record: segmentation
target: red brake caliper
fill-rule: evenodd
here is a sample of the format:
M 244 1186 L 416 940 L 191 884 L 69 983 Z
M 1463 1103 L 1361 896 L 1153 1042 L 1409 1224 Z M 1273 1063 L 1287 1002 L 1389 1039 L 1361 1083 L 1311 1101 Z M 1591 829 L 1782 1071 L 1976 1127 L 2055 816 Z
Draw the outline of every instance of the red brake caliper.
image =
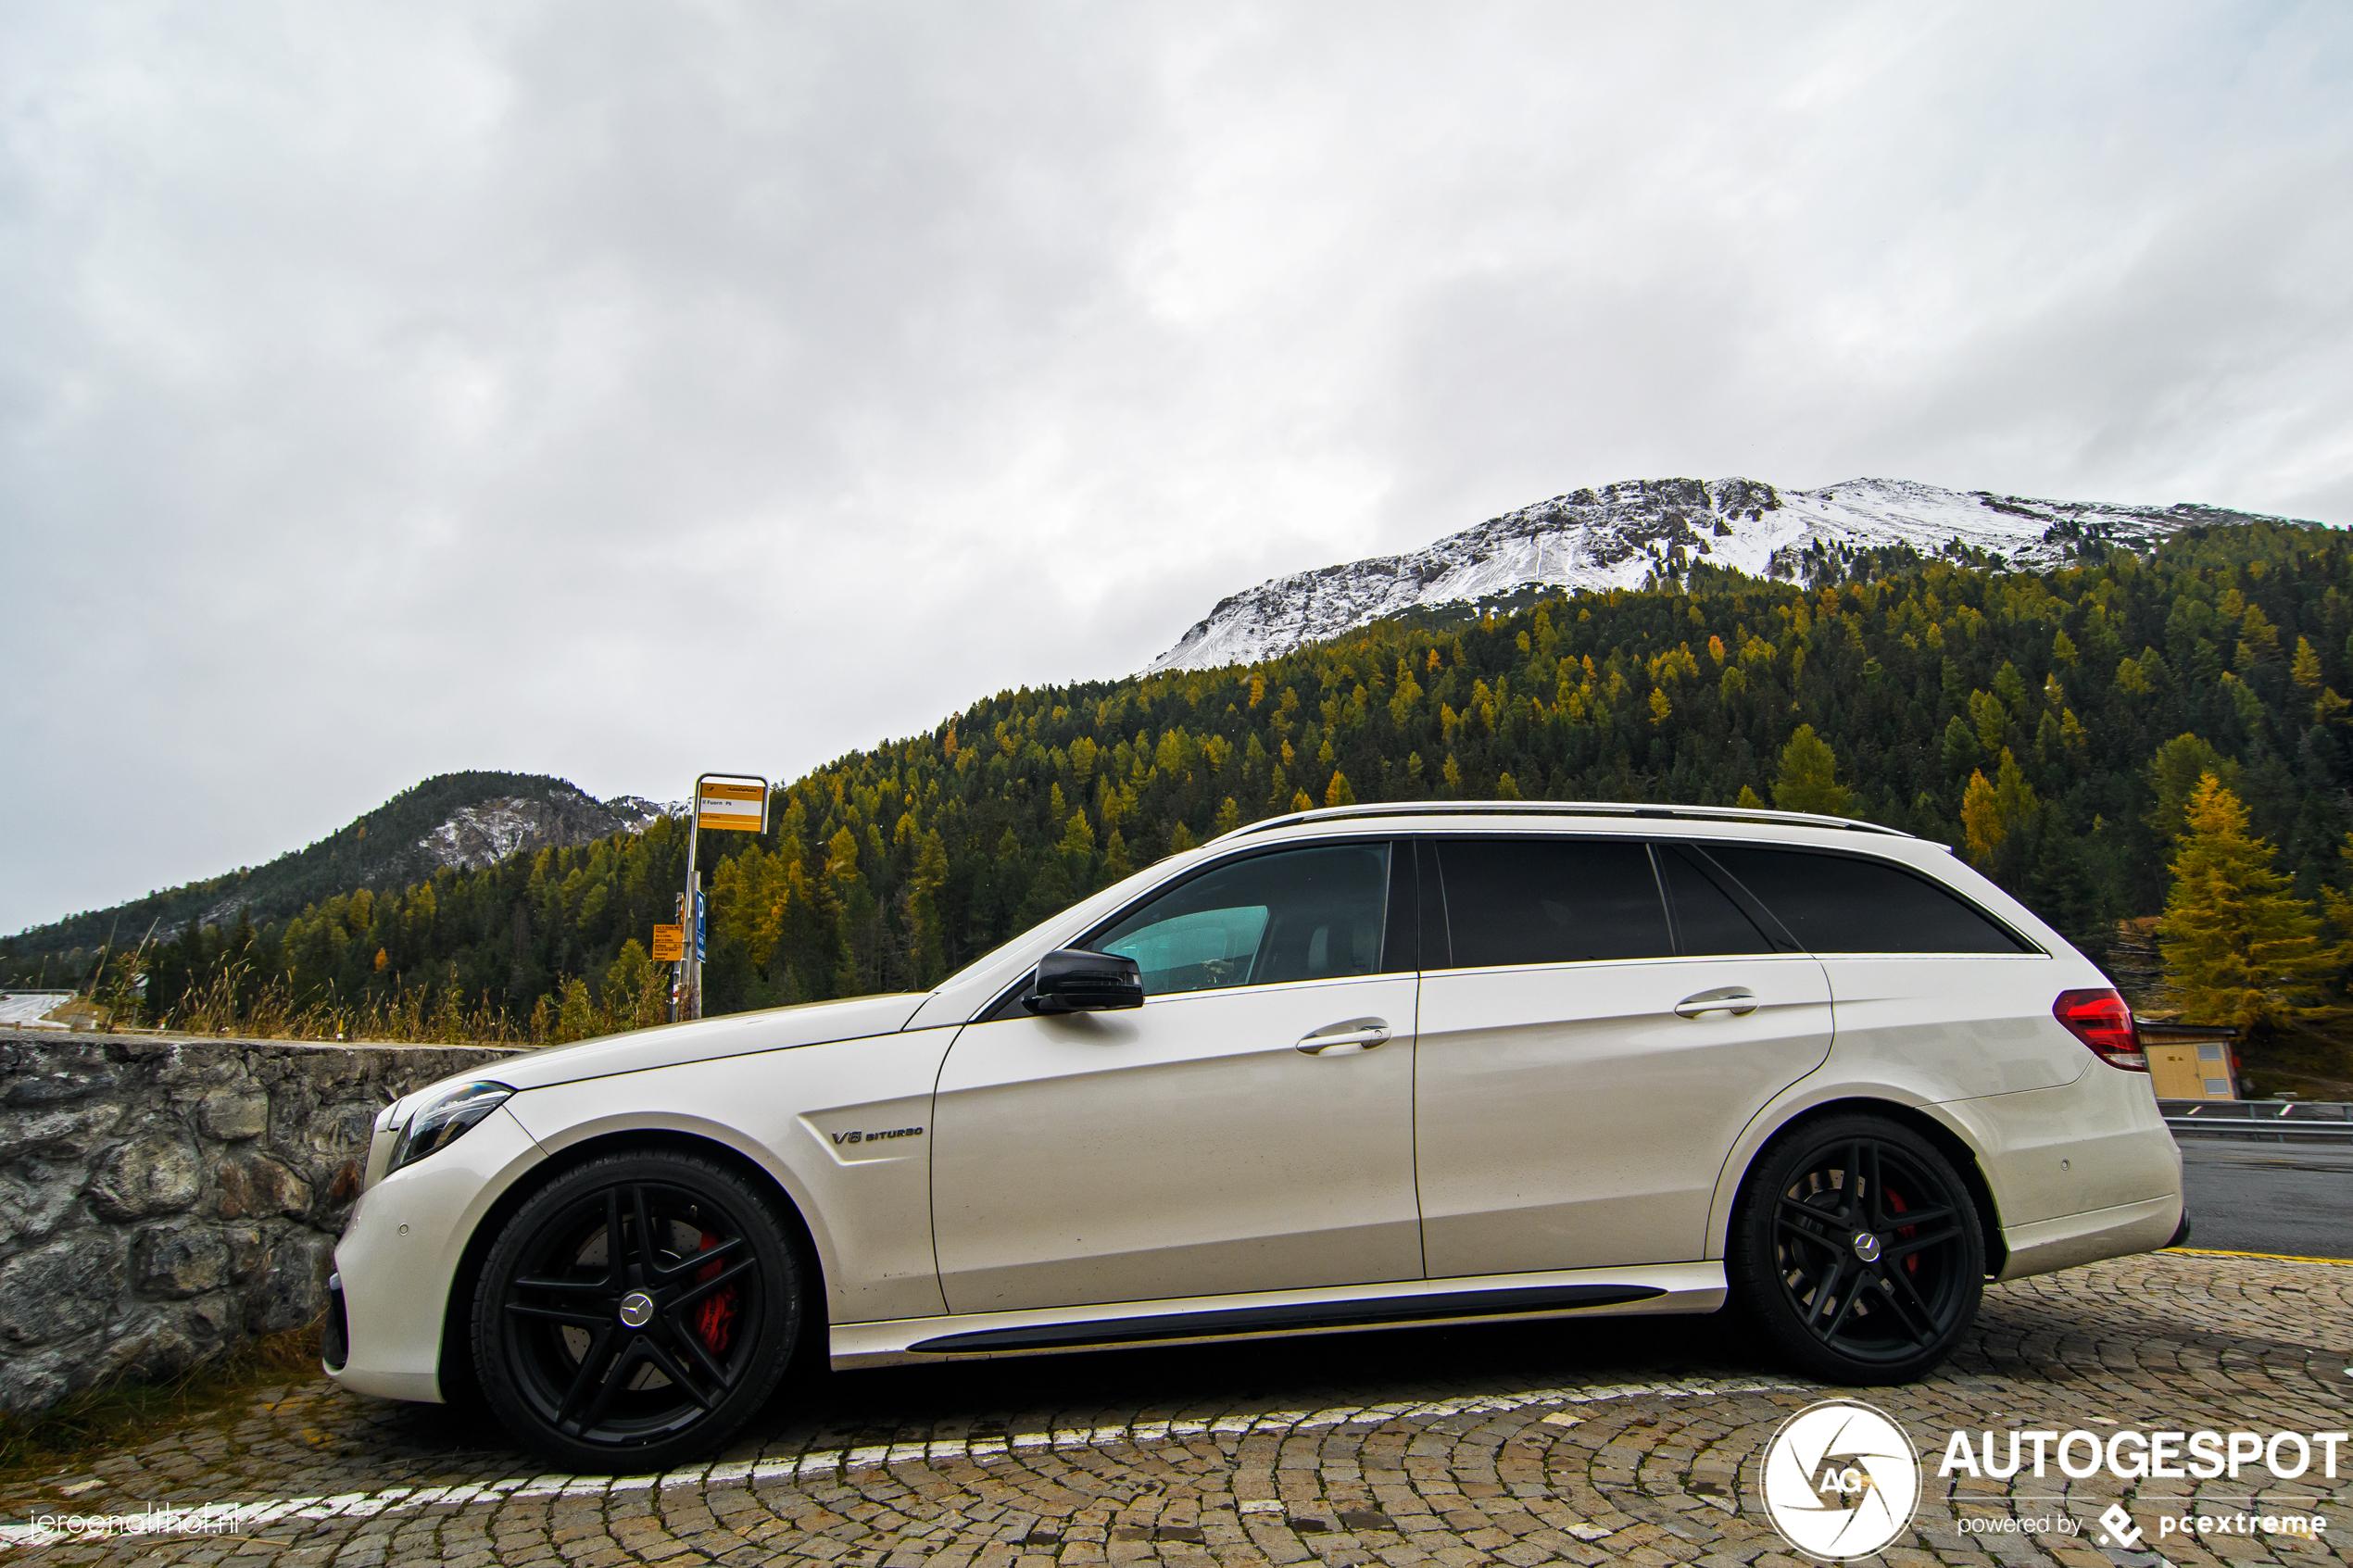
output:
M 732 1285 L 705 1298 L 695 1317 L 695 1328 L 705 1346 L 714 1353 L 724 1353 L 732 1336 L 732 1329 L 737 1308 L 736 1287 Z M 715 1261 L 696 1274 L 698 1284 L 715 1278 L 724 1267 L 723 1261 Z M 700 1249 L 708 1249 L 716 1245 L 718 1237 L 705 1231 L 700 1237 Z
M 1897 1193 L 1890 1191 L 1887 1196 L 1890 1209 L 1899 1214 L 1906 1211 L 1907 1207 Z M 1915 1253 L 1906 1256 L 1903 1262 L 1907 1274 L 1916 1274 L 1919 1267 L 1919 1255 Z M 1898 1229 L 1895 1233 L 1899 1238 L 1908 1240 L 1915 1233 L 1917 1226 L 1905 1226 Z

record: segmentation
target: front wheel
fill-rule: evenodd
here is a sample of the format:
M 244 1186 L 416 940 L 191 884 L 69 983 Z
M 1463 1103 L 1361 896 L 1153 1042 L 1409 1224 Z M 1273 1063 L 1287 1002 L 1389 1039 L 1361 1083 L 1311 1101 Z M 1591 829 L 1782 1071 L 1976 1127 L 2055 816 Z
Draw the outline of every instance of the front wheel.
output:
M 1766 1150 L 1743 1188 L 1729 1237 L 1728 1273 L 1734 1296 L 1784 1358 L 1813 1375 L 1839 1384 L 1895 1384 L 1919 1378 L 1945 1360 L 1973 1319 L 1983 1289 L 1983 1242 L 1974 1204 L 1952 1163 L 1923 1136 L 1893 1122 L 1871 1116 L 1838 1116 L 1803 1127 Z
M 802 1279 L 794 1250 L 769 1201 L 738 1174 L 714 1162 L 681 1154 L 649 1152 L 602 1157 L 563 1173 L 528 1199 L 505 1224 L 484 1261 L 472 1320 L 474 1363 L 483 1395 L 519 1442 L 569 1470 L 652 1472 L 707 1454 L 729 1438 L 772 1394 L 790 1358 L 799 1327 Z

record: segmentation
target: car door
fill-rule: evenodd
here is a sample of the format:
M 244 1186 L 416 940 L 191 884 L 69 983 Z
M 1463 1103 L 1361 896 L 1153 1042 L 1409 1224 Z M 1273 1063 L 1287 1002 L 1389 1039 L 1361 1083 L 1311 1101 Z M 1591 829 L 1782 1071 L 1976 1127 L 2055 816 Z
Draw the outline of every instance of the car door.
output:
M 1823 1062 L 1831 1040 L 1830 993 L 1821 965 L 1792 946 L 1729 880 L 1674 844 L 1579 834 L 1430 838 L 1425 896 L 1443 903 L 1444 924 L 1425 934 L 1426 960 L 1416 1057 L 1416 1148 L 1427 1269 L 1432 1278 L 1700 1260 L 1705 1255 L 1708 1205 L 1728 1152 L 1742 1129 L 1774 1095 Z
M 1013 1001 L 961 1031 L 945 1061 L 936 1098 L 932 1155 L 935 1234 L 943 1291 L 951 1312 L 965 1313 L 1414 1279 L 1421 1275 L 1411 1106 L 1416 995 L 1410 855 L 1394 880 L 1387 840 L 1351 840 L 1274 849 L 1224 860 L 1148 897 L 1081 943 L 1138 960 L 1148 997 L 1139 1010 L 1033 1017 Z
M 1823 963 L 1834 997 L 1842 1062 L 1915 1083 L 1931 1099 L 1953 1099 L 2052 1087 L 2075 1081 L 2093 1060 L 2072 1038 L 2051 1024 L 2057 987 L 2049 956 L 1949 889 L 1913 870 L 1875 858 L 1815 848 L 1716 843 L 1705 852 Z

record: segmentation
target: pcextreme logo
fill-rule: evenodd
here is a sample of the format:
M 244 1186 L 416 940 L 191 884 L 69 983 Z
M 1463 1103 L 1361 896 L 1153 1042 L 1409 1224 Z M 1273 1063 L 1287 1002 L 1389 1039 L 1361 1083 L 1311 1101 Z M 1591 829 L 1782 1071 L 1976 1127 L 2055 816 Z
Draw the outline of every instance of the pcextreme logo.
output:
M 1857 1400 L 1835 1399 L 1814 1403 L 1792 1416 L 1774 1435 L 1765 1451 L 1760 1487 L 1765 1511 L 1780 1536 L 1798 1551 L 1828 1562 L 1847 1562 L 1879 1553 L 1909 1527 L 1919 1497 L 1922 1473 L 1917 1451 L 1901 1427 L 1882 1412 Z

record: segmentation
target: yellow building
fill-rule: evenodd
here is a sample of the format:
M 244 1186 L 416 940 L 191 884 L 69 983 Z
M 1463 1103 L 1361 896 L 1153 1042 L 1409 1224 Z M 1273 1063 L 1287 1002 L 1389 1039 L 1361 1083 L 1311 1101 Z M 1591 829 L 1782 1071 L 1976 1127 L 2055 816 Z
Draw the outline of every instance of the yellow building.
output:
M 2227 1027 L 2186 1024 L 2165 1021 L 2135 1019 L 2137 1032 L 2145 1051 L 2157 1096 L 2159 1099 L 2237 1100 L 2239 1073 L 2235 1049 L 2237 1030 Z

